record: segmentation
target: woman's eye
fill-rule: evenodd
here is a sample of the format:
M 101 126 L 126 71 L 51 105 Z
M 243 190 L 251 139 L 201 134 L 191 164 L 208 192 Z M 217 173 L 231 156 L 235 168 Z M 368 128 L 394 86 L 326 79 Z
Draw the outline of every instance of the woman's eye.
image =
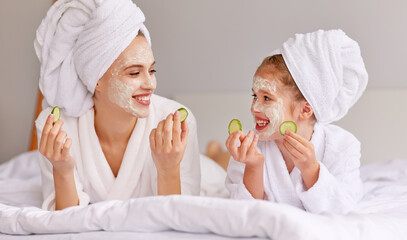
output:
M 156 73 L 157 71 L 153 69 L 154 70 L 150 70 L 150 73 Z
M 140 72 L 133 72 L 135 73 L 131 73 L 128 75 L 132 76 L 136 76 L 140 74 Z

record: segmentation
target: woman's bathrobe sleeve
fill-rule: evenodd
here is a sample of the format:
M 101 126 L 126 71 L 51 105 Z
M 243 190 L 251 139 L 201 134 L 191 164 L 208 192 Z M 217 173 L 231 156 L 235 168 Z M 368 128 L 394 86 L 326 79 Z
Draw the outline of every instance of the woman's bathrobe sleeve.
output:
M 55 210 L 55 192 L 53 174 L 53 167 L 49 160 L 39 152 L 39 165 L 41 170 L 42 182 L 42 186 L 43 200 L 42 209 L 51 211 Z M 90 201 L 89 195 L 83 191 L 83 187 L 79 179 L 78 173 L 75 167 L 74 172 L 74 176 L 76 188 L 79 200 L 79 205 L 88 205 Z M 43 129 L 47 118 L 49 114 L 52 110 L 52 108 L 47 108 L 41 112 L 39 116 L 35 122 L 37 132 L 38 144 L 40 144 Z M 61 129 L 64 130 L 64 125 Z

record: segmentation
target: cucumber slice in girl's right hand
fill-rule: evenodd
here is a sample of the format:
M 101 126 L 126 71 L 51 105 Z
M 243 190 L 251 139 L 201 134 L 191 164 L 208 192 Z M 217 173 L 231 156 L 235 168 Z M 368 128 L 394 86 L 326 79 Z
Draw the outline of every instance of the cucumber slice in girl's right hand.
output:
M 242 131 L 242 126 L 241 122 L 237 119 L 232 119 L 229 124 L 228 129 L 228 131 L 229 135 L 237 131 Z
M 53 123 L 54 123 L 60 119 L 60 110 L 58 106 L 56 106 L 52 109 L 51 114 L 55 115 L 54 116 L 54 118 Z
M 295 133 L 297 132 L 297 128 L 296 124 L 292 121 L 285 121 L 280 125 L 279 130 L 282 136 L 283 135 L 284 137 L 286 130 L 289 130 Z

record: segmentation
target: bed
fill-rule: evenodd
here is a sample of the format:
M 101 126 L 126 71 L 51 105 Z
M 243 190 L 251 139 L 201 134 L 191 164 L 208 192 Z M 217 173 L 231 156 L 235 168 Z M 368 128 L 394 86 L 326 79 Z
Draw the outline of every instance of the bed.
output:
M 384 112 L 396 109 L 405 109 L 407 91 L 388 92 L 384 91 L 368 91 L 355 108 L 341 124 L 356 128 L 356 135 L 367 148 L 364 153 L 361 175 L 364 183 L 364 196 L 357 210 L 346 215 L 340 215 L 325 213 L 318 215 L 308 213 L 291 206 L 262 201 L 227 200 L 223 183 L 225 176 L 224 170 L 212 160 L 203 155 L 201 156 L 202 182 L 201 196 L 161 196 L 133 199 L 125 201 L 107 201 L 81 207 L 74 207 L 55 212 L 50 212 L 39 209 L 42 201 L 40 172 L 36 160 L 38 153 L 35 149 L 17 156 L 0 166 L 0 239 L 12 239 L 23 236 L 28 239 L 223 239 L 303 239 L 407 239 L 407 158 L 404 152 L 396 152 L 383 148 L 375 148 L 375 141 L 371 139 L 365 140 L 364 129 L 374 127 L 379 130 L 391 120 L 407 122 L 407 111 L 393 111 L 388 119 L 384 115 L 379 119 L 373 119 L 369 122 L 363 121 L 371 115 L 369 106 L 374 105 L 376 108 L 387 101 L 399 104 L 393 108 L 387 107 Z M 207 133 L 200 136 L 201 152 L 210 138 L 223 141 L 226 127 L 220 124 L 234 117 L 240 118 L 245 126 L 250 126 L 250 120 L 247 116 L 247 102 L 235 99 L 245 99 L 246 93 L 230 93 L 216 94 L 216 110 L 210 104 L 215 94 L 176 95 L 175 99 L 191 108 L 198 120 L 198 134 Z M 399 143 L 382 141 L 382 145 L 388 146 Z M 404 131 L 398 136 L 391 136 L 393 139 L 407 135 Z M 228 101 L 232 94 L 236 101 Z M 210 116 L 220 116 L 214 120 Z M 216 131 L 210 137 L 211 131 Z

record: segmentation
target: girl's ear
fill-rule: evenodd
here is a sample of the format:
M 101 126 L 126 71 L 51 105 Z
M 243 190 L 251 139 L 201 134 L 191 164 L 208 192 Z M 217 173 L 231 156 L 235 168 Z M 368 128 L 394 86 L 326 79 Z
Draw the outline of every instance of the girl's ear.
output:
M 302 120 L 306 120 L 312 117 L 313 115 L 313 110 L 311 106 L 307 101 L 303 101 L 302 106 L 300 113 L 299 119 L 300 118 Z

